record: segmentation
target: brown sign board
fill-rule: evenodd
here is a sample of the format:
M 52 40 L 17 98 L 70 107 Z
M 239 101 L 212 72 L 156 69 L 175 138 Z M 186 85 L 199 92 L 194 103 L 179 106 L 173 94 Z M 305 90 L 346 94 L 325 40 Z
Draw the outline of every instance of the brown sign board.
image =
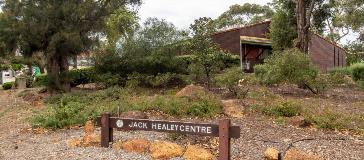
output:
M 195 135 L 215 137 L 219 137 L 219 127 L 217 124 L 195 123 L 184 122 L 168 121 L 153 120 L 139 119 L 126 119 L 115 117 L 110 117 L 110 121 L 109 123 L 111 128 L 115 128 L 119 130 L 127 131 L 134 130 L 148 131 L 161 132 L 175 133 Z M 240 138 L 240 128 L 237 126 L 230 126 L 230 138 Z M 100 118 L 97 122 L 101 122 Z
M 219 124 L 197 123 L 184 122 L 170 121 L 152 120 L 144 119 L 130 119 L 115 117 L 111 117 L 109 113 L 104 113 L 101 118 L 97 118 L 97 125 L 101 127 L 101 147 L 109 147 L 109 142 L 113 142 L 113 129 L 116 128 L 117 130 L 126 131 L 134 130 L 147 131 L 162 132 L 175 133 L 196 135 L 214 137 L 219 137 L 219 160 L 230 160 L 230 138 L 240 138 L 240 126 L 231 126 L 229 119 L 220 120 Z

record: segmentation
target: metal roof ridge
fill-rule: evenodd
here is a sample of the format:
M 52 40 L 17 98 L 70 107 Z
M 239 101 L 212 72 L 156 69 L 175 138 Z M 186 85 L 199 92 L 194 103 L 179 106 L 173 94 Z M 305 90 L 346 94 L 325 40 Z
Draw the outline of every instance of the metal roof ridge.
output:
M 252 24 L 249 24 L 241 27 L 237 27 L 221 31 L 218 31 L 214 33 L 212 34 L 215 35 L 228 32 L 241 29 L 246 28 L 248 28 L 263 24 L 268 23 L 272 22 L 270 21 L 272 20 L 264 20 L 264 21 Z

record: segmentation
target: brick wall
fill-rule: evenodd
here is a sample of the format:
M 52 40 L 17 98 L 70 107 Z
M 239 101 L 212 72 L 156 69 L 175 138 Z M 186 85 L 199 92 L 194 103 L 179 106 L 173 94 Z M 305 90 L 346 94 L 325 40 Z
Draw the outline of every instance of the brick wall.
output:
M 338 46 L 333 44 L 319 36 L 315 34 L 311 34 L 311 40 L 309 46 L 309 54 L 314 64 L 318 66 L 321 71 L 325 72 L 333 68 L 338 67 L 345 67 L 346 65 L 346 55 L 345 50 Z

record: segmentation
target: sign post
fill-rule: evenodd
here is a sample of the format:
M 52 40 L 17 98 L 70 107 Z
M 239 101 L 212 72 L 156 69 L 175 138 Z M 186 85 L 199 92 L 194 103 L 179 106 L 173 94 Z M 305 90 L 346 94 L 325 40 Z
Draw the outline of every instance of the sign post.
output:
M 162 132 L 175 133 L 196 135 L 214 137 L 219 137 L 219 160 L 230 160 L 230 138 L 240 138 L 240 126 L 231 126 L 229 119 L 220 120 L 219 124 L 195 123 L 186 122 L 168 121 L 151 120 L 143 119 L 130 119 L 115 117 L 111 117 L 111 113 L 104 113 L 101 118 L 99 118 L 97 122 L 98 126 L 101 126 L 101 147 L 109 147 L 109 143 L 113 141 L 113 128 L 123 131 L 137 130 L 146 131 Z

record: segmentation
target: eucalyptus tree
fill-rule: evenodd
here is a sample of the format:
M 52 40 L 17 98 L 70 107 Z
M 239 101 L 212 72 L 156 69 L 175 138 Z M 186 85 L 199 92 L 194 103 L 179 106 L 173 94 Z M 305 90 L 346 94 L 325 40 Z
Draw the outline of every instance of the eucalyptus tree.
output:
M 217 25 L 217 28 L 222 28 L 234 25 L 239 25 L 243 24 L 244 25 L 254 23 L 268 19 L 272 17 L 274 13 L 274 10 L 269 7 L 268 5 L 264 5 L 264 6 L 256 4 L 245 3 L 241 5 L 238 4 L 230 6 L 229 10 L 228 10 L 223 13 L 215 20 Z

